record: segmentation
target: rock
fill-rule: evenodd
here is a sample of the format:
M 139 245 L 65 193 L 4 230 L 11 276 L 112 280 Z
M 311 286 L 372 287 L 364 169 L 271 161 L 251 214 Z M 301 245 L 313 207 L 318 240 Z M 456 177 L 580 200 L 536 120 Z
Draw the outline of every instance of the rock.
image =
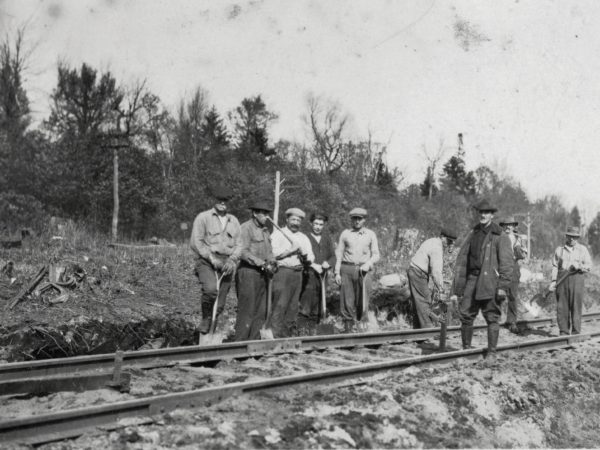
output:
M 383 288 L 399 288 L 406 284 L 406 276 L 402 275 L 398 273 L 389 274 L 382 276 L 379 280 L 379 282 Z

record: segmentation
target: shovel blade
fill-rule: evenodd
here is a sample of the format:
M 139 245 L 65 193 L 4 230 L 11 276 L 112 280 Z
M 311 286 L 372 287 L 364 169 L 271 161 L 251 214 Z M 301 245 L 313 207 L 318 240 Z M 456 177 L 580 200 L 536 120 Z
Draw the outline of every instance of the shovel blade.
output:
M 218 345 L 222 343 L 223 339 L 223 337 L 221 333 L 210 333 L 206 334 L 200 334 L 199 339 L 199 346 L 205 346 Z
M 262 340 L 270 340 L 274 339 L 274 337 L 272 329 L 268 328 L 263 328 L 259 330 L 260 332 L 260 336 Z

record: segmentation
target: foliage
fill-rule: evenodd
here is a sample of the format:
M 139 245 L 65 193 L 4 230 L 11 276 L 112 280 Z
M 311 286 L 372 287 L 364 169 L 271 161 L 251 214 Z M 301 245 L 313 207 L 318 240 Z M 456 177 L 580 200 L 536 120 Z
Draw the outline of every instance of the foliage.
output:
M 260 95 L 243 99 L 229 115 L 230 130 L 215 106 L 210 104 L 208 92 L 199 87 L 181 100 L 173 116 L 162 104 L 160 98 L 148 90 L 143 80 L 129 86 L 121 85 L 109 71 L 101 73 L 84 62 L 78 70 L 59 62 L 57 84 L 51 95 L 51 113 L 38 130 L 28 130 L 29 110 L 26 93 L 22 85 L 23 53 L 15 52 L 23 43 L 19 40 L 0 45 L 0 187 L 3 193 L 0 202 L 3 221 L 16 226 L 47 213 L 83 221 L 96 231 L 108 232 L 112 207 L 112 151 L 119 151 L 121 235 L 137 240 L 153 236 L 186 239 L 189 232 L 182 232 L 181 223 L 191 224 L 197 213 L 213 206 L 210 186 L 224 182 L 235 192 L 229 209 L 243 221 L 249 217 L 248 203 L 255 198 L 272 199 L 276 170 L 285 180 L 280 212 L 297 205 L 307 212 L 322 211 L 330 217 L 330 230 L 335 235 L 348 225 L 347 211 L 359 205 L 369 210 L 369 225 L 383 233 L 384 253 L 396 250 L 390 247 L 400 228 L 417 228 L 424 235 L 438 234 L 440 226 L 450 227 L 463 234 L 477 221 L 471 204 L 484 197 L 499 208 L 498 215 L 516 214 L 521 221 L 528 212 L 532 220 L 532 254 L 547 257 L 562 238 L 566 224 L 580 225 L 579 210 L 567 211 L 558 198 L 551 196 L 531 202 L 517 181 L 499 175 L 486 166 L 467 172 L 461 140 L 458 151 L 445 162 L 443 140 L 435 150 L 423 149 L 427 172 L 424 183 L 399 189 L 403 174 L 386 164 L 388 146 L 369 135 L 348 138 L 347 129 L 350 117 L 337 102 L 313 96 L 308 97 L 306 121 L 309 139 L 305 144 L 284 139 L 270 143 L 270 127 L 278 116 L 268 108 Z M 596 217 L 588 229 L 593 252 L 600 252 L 600 218 Z
M 599 212 L 589 225 L 587 234 L 588 238 L 588 242 L 590 246 L 591 251 L 595 257 L 596 256 L 600 255 L 600 214 Z

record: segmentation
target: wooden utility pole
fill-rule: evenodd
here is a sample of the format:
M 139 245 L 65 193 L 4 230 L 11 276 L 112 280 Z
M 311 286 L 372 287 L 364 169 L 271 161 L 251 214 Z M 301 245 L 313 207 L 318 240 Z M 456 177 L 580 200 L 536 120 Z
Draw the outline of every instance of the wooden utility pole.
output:
M 274 200 L 275 198 L 274 204 L 273 219 L 274 223 L 278 225 L 278 218 L 279 210 L 280 196 L 281 192 L 280 191 L 281 184 L 280 173 L 279 171 L 276 171 L 275 185 L 274 194 Z
M 120 121 L 118 118 L 117 123 L 116 132 L 109 135 L 106 147 L 112 149 L 113 155 L 113 208 L 111 232 L 111 237 L 113 242 L 116 242 L 118 238 L 118 229 L 119 203 L 119 163 L 118 152 L 120 148 L 125 148 L 129 146 L 127 135 L 121 132 Z

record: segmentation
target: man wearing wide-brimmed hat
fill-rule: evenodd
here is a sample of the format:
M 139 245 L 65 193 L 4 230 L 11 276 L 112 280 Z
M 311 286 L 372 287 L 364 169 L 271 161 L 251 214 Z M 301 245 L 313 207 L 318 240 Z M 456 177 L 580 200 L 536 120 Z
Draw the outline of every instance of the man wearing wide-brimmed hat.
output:
M 461 335 L 463 348 L 471 348 L 471 344 L 473 332 L 473 323 L 480 310 L 488 326 L 488 356 L 495 355 L 499 334 L 499 321 L 501 314 L 500 303 L 505 300 L 509 289 L 513 270 L 513 256 L 509 236 L 503 232 L 501 227 L 492 221 L 494 213 L 498 210 L 489 201 L 483 200 L 474 206 L 479 215 L 479 223 L 470 231 L 462 245 L 456 260 L 453 290 L 454 295 L 460 297 L 459 312 L 461 323 Z
M 518 333 L 519 331 L 517 324 L 518 312 L 518 288 L 521 274 L 519 262 L 527 257 L 527 250 L 517 232 L 518 222 L 514 216 L 508 216 L 499 220 L 499 224 L 504 230 L 510 239 L 514 257 L 513 272 L 510 288 L 507 293 L 507 312 L 505 326 L 513 333 Z
M 299 301 L 302 288 L 303 272 L 306 267 L 311 267 L 315 270 L 323 270 L 315 264 L 311 243 L 306 235 L 299 230 L 306 213 L 298 208 L 289 208 L 286 212 L 286 226 L 280 229 L 275 229 L 271 235 L 274 254 L 280 268 L 273 278 L 273 308 L 271 322 L 273 333 L 276 338 L 293 336 L 297 335 L 297 324 L 299 308 Z
M 414 328 L 430 328 L 434 326 L 431 315 L 431 305 L 432 301 L 431 294 L 429 287 L 429 280 L 432 279 L 434 287 L 439 292 L 444 291 L 443 274 L 443 268 L 444 252 L 452 247 L 457 237 L 457 233 L 448 228 L 442 228 L 439 236 L 428 239 L 423 242 L 411 260 L 407 275 L 413 307 L 415 312 Z
M 235 341 L 252 340 L 260 339 L 260 330 L 266 319 L 267 283 L 277 269 L 272 249 L 270 232 L 267 227 L 268 214 L 272 209 L 268 201 L 259 199 L 250 203 L 251 218 L 241 225 L 240 238 L 241 245 L 240 262 L 236 275 L 236 286 L 238 301 L 237 315 L 235 329 Z
M 560 335 L 579 334 L 581 330 L 582 303 L 584 292 L 584 274 L 591 270 L 591 259 L 588 249 L 578 242 L 580 235 L 578 227 L 569 226 L 565 233 L 565 244 L 557 248 L 553 255 L 550 291 L 555 291 L 557 299 L 557 319 Z
M 233 196 L 233 192 L 228 187 L 220 185 L 212 187 L 211 192 L 215 200 L 214 207 L 197 215 L 193 224 L 190 245 L 197 258 L 195 266 L 195 271 L 202 289 L 201 300 L 202 319 L 200 326 L 200 333 L 204 334 L 208 333 L 211 326 L 213 307 L 217 300 L 217 317 L 220 315 L 225 305 L 226 297 L 231 285 L 232 277 L 239 260 L 241 250 L 240 235 L 240 225 L 238 219 L 227 211 L 227 203 Z M 221 278 L 220 287 L 217 292 L 217 278 Z
M 371 287 L 371 272 L 375 263 L 380 259 L 377 237 L 373 231 L 365 227 L 367 212 L 364 208 L 354 208 L 349 212 L 352 228 L 344 230 L 341 234 L 336 249 L 335 280 L 340 286 L 340 311 L 344 321 L 345 331 L 349 332 L 354 329 L 355 321 L 363 319 L 368 313 L 368 306 Z M 363 292 L 365 297 L 363 302 Z

